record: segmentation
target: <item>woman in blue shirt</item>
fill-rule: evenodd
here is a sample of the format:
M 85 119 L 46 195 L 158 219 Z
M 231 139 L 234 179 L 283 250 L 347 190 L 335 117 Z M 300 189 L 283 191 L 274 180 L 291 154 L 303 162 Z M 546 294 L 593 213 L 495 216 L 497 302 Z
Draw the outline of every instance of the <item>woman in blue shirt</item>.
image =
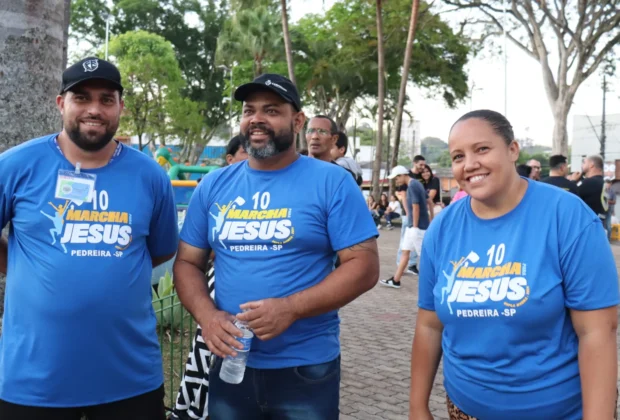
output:
M 618 292 L 618 278 L 613 256 L 600 220 L 578 197 L 565 191 L 518 176 L 515 167 L 520 152 L 510 124 L 500 113 L 481 109 L 464 115 L 452 127 L 448 140 L 454 177 L 468 196 L 445 209 L 429 227 L 422 248 L 419 282 L 419 309 L 412 354 L 410 420 L 432 419 L 428 406 L 429 397 L 442 353 L 445 386 L 451 419 L 537 419 L 588 420 L 611 419 L 615 416 L 617 369 L 616 339 Z

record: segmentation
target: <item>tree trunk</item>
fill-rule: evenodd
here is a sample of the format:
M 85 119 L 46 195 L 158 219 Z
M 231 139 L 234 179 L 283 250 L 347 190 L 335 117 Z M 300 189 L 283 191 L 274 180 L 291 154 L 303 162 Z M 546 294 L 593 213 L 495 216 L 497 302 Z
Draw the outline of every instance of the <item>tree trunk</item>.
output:
M 11 105 L 0 107 L 0 152 L 24 141 L 61 130 L 61 117 L 55 105 L 55 99 L 59 91 L 59 83 L 63 69 L 63 48 L 65 20 L 65 0 L 1 0 L 0 5 L 0 103 Z
M 0 103 L 11 106 L 0 106 L 0 153 L 24 141 L 60 130 L 62 126 L 60 116 L 55 104 L 64 64 L 67 25 L 65 7 L 70 4 L 70 0 L 1 0 L 0 5 Z M 0 274 L 0 320 L 3 313 L 5 278 Z
M 397 165 L 399 156 L 400 138 L 402 127 L 403 114 L 406 96 L 406 90 L 408 79 L 416 27 L 419 7 L 419 0 L 413 0 L 408 35 L 405 52 L 397 107 L 395 119 L 393 149 L 393 153 L 389 164 L 391 169 Z M 390 183 L 390 196 L 395 186 L 393 179 Z
M 254 76 L 255 78 L 263 74 L 262 60 L 256 59 L 255 60 L 255 72 Z
M 283 35 L 284 37 L 285 49 L 289 78 L 296 86 L 296 81 L 294 71 L 294 65 L 292 53 L 292 47 L 288 23 L 287 6 L 287 0 L 280 0 L 281 6 Z
M 67 68 L 68 54 L 68 48 L 69 30 L 71 14 L 71 0 L 64 0 L 64 19 L 63 42 L 63 62 L 62 66 L 63 70 Z
M 559 100 L 554 104 L 552 109 L 554 120 L 553 138 L 552 149 L 554 154 L 560 154 L 568 157 L 568 147 L 567 124 L 567 118 L 572 102 L 572 98 L 569 100 Z
M 383 39 L 382 8 L 382 0 L 376 0 L 376 19 L 378 47 L 378 102 L 377 111 L 378 115 L 377 122 L 377 137 L 375 154 L 375 158 L 373 163 L 372 186 L 372 193 L 377 203 L 380 198 L 381 193 L 380 188 L 380 179 L 382 158 L 383 142 L 384 101 L 385 95 L 385 61 Z

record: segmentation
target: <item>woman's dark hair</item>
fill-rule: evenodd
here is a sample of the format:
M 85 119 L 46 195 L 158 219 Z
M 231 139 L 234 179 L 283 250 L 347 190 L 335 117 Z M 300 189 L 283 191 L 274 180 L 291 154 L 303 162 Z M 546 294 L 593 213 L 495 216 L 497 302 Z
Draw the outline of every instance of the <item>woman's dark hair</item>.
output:
M 521 164 L 517 166 L 517 173 L 521 176 L 528 178 L 530 176 L 532 169 L 531 167 L 525 164 Z
M 234 156 L 242 145 L 242 140 L 243 138 L 241 134 L 234 136 L 229 142 L 226 148 L 226 155 L 230 154 L 230 155 Z
M 433 179 L 434 178 L 434 174 L 431 168 L 428 164 L 425 164 L 425 170 L 428 170 L 430 174 L 430 178 L 429 181 Z M 425 181 L 423 182 L 426 182 L 423 178 L 421 179 Z
M 458 119 L 453 125 L 451 129 L 458 123 L 470 119 L 475 118 L 483 120 L 487 122 L 492 127 L 496 134 L 503 138 L 506 144 L 509 145 L 513 142 L 515 138 L 512 126 L 508 120 L 501 114 L 495 111 L 483 109 L 484 110 L 478 110 L 467 113 Z

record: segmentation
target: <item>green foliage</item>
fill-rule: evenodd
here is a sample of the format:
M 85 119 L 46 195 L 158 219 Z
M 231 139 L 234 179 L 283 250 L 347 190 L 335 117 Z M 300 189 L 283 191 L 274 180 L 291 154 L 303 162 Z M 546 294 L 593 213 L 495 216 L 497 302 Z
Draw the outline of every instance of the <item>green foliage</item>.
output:
M 163 137 L 167 130 L 167 112 L 169 108 L 168 101 L 176 96 L 185 83 L 182 77 L 174 52 L 172 45 L 161 36 L 142 31 L 127 32 L 112 39 L 109 46 L 109 52 L 115 59 L 124 79 L 124 87 L 125 111 L 121 121 L 122 131 L 135 133 L 139 137 L 142 149 L 142 135 L 147 134 L 152 138 L 156 136 Z
M 199 144 L 204 145 L 204 136 L 203 138 L 204 124 L 201 117 L 203 111 L 203 105 L 192 100 L 186 97 L 182 97 L 178 95 L 174 95 L 168 99 L 166 105 L 169 122 L 167 133 L 180 139 L 184 145 L 189 146 Z
M 399 153 L 398 164 L 406 167 L 407 168 L 411 168 L 413 164 L 412 161 L 412 160 L 409 156 L 400 154 Z
M 110 11 L 104 0 L 72 0 L 71 5 L 70 28 L 70 36 L 76 40 L 90 44 L 91 50 L 97 50 L 102 46 L 105 39 L 106 16 Z M 81 57 L 70 61 L 78 61 Z
M 257 74 L 267 72 L 287 74 L 280 12 L 281 2 L 276 0 L 110 0 L 111 36 L 142 30 L 161 36 L 172 45 L 184 82 L 178 94 L 198 104 L 203 126 L 201 142 L 205 143 L 220 125 L 228 119 L 231 104 L 221 99 L 230 96 L 231 88 L 252 79 Z M 367 0 L 337 1 L 325 14 L 308 15 L 290 26 L 297 84 L 305 106 L 311 105 L 316 111 L 331 116 L 344 128 L 357 103 L 364 101 L 374 102 L 377 95 L 377 41 L 374 3 Z M 467 78 L 464 68 L 469 51 L 464 38 L 454 33 L 440 17 L 430 11 L 427 3 L 421 2 L 409 80 L 427 91 L 430 96 L 441 95 L 449 106 L 454 106 L 468 95 Z M 386 119 L 390 121 L 395 111 L 412 0 L 391 0 L 383 5 L 386 67 Z M 105 38 L 105 16 L 108 9 L 108 0 L 72 0 L 71 34 L 74 39 L 88 42 L 100 50 Z M 234 68 L 233 83 L 229 82 L 230 72 L 221 68 L 220 63 Z M 232 102 L 232 115 L 240 113 L 240 103 Z M 124 124 L 124 128 L 134 134 L 141 130 Z M 185 127 L 181 133 L 195 132 L 195 127 Z M 169 132 L 180 132 L 177 126 Z
M 437 163 L 440 168 L 450 168 L 452 163 L 452 160 L 450 154 L 448 150 L 445 150 L 439 155 L 437 159 Z
M 549 153 L 533 153 L 531 154 L 525 151 L 521 150 L 519 156 L 519 160 L 518 158 L 517 164 L 526 164 L 529 160 L 534 159 L 541 163 L 541 177 L 548 176 L 549 169 Z
M 218 39 L 216 62 L 227 63 L 240 62 L 252 58 L 254 65 L 254 77 L 263 74 L 263 61 L 268 60 L 275 60 L 282 59 L 283 46 L 281 25 L 279 15 L 273 13 L 266 7 L 262 6 L 251 9 L 243 9 L 237 12 L 225 25 Z
M 297 25 L 291 29 L 293 46 L 304 54 L 294 59 L 307 63 L 311 69 L 310 78 L 305 85 L 305 94 L 320 112 L 336 117 L 341 125 L 347 120 L 353 104 L 358 98 L 377 97 L 377 40 L 374 3 L 366 0 L 352 0 L 337 3 L 324 15 L 311 15 L 301 19 Z M 418 86 L 429 89 L 430 94 L 441 94 L 449 106 L 453 106 L 468 95 L 467 78 L 464 67 L 467 62 L 468 48 L 461 37 L 453 33 L 449 26 L 428 10 L 428 4 L 422 2 L 410 74 L 410 79 Z M 385 40 L 387 111 L 395 107 L 401 78 L 400 74 L 406 42 L 412 0 L 393 0 L 384 3 L 384 26 Z
M 185 82 L 181 95 L 201 104 L 201 117 L 204 125 L 203 142 L 209 141 L 208 135 L 227 118 L 228 111 L 222 103 L 224 71 L 215 66 L 215 57 L 217 38 L 228 15 L 228 1 L 222 0 L 112 0 L 110 34 L 114 36 L 128 32 L 141 30 L 160 35 L 172 44 Z M 77 41 L 86 41 L 98 49 L 102 49 L 105 39 L 105 12 L 108 11 L 107 0 L 73 0 L 70 30 L 71 36 Z M 196 25 L 190 24 L 189 17 Z
M 157 290 L 157 294 L 153 294 L 152 302 L 153 308 L 155 312 L 158 325 L 163 327 L 178 328 L 182 325 L 183 319 L 190 316 L 181 303 L 174 289 L 174 285 L 172 277 L 167 270 L 166 274 L 160 279 Z
M 438 138 L 432 137 L 427 137 L 421 140 L 421 153 L 425 158 L 428 163 L 437 163 L 439 158 L 444 152 L 448 150 L 448 144 L 442 140 Z

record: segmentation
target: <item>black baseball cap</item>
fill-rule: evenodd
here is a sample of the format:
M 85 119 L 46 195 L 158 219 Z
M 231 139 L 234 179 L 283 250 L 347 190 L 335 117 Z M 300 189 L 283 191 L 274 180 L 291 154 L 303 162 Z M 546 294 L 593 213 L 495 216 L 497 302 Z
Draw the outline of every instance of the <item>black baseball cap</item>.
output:
M 88 80 L 98 79 L 108 81 L 118 89 L 122 95 L 123 89 L 121 82 L 121 76 L 118 68 L 108 61 L 100 59 L 96 57 L 88 57 L 71 66 L 64 71 L 62 75 L 62 81 L 60 93 L 64 93 L 78 84 Z
M 281 97 L 287 102 L 293 105 L 294 108 L 299 112 L 301 109 L 301 101 L 296 86 L 286 77 L 276 74 L 264 74 L 257 77 L 251 82 L 243 85 L 237 88 L 234 94 L 234 98 L 239 101 L 243 101 L 251 94 L 258 91 L 263 91 L 267 90 L 275 93 Z

